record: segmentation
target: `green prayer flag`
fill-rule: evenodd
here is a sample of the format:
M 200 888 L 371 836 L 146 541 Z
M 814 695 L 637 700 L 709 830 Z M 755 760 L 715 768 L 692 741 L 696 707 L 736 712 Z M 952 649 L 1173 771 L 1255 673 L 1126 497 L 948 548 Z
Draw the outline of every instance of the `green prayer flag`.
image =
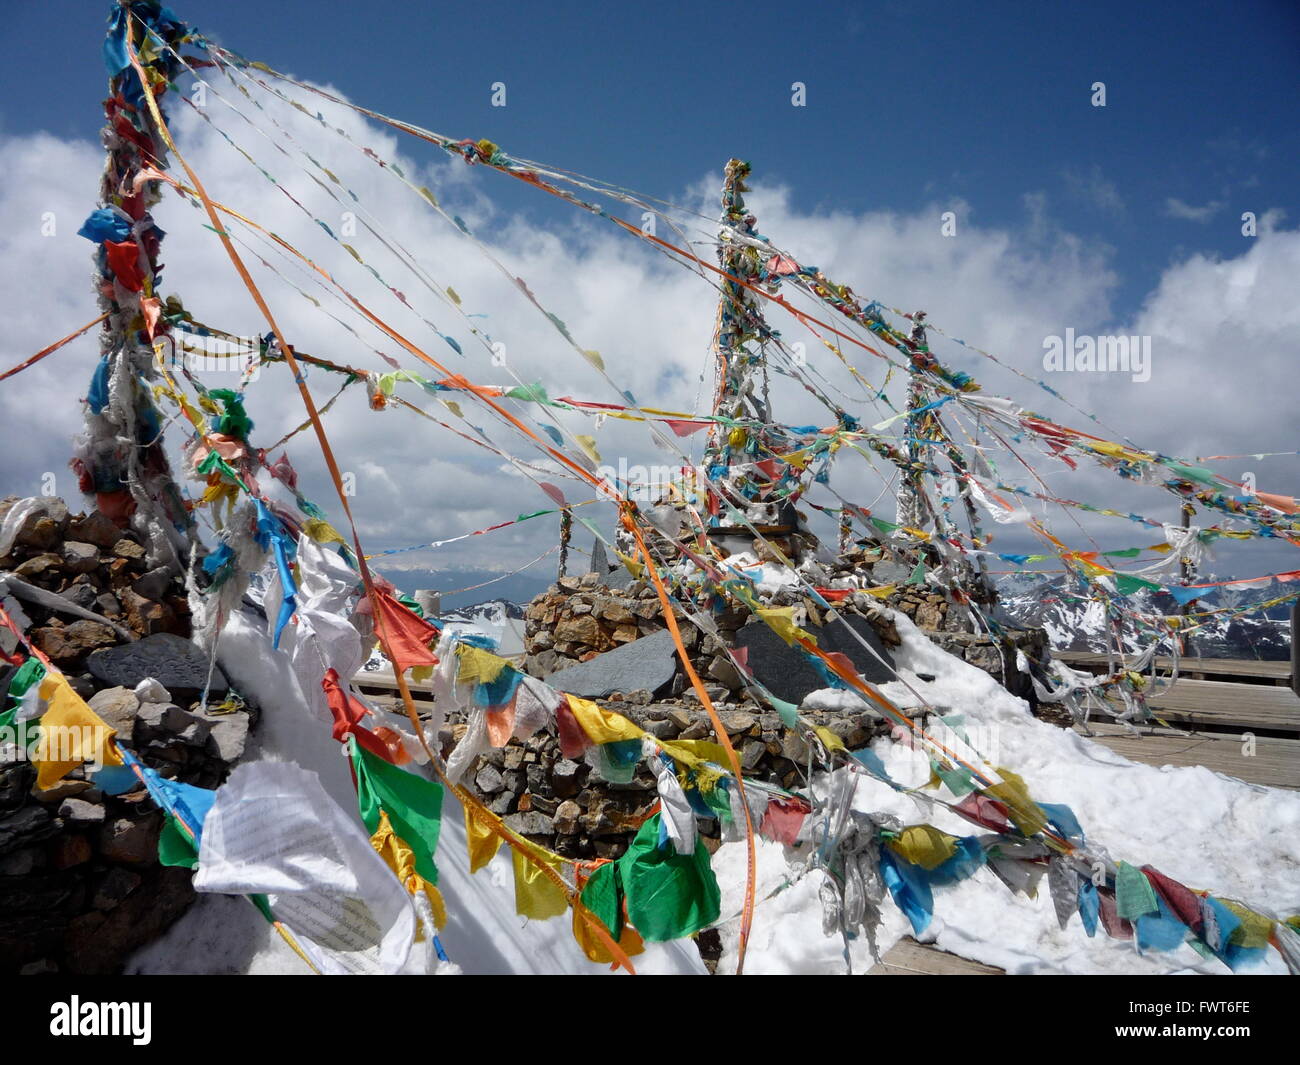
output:
M 1114 577 L 1115 585 L 1118 592 L 1123 595 L 1130 595 L 1142 590 L 1153 590 L 1162 587 L 1157 583 L 1135 576 L 1116 573 Z
M 33 655 L 27 659 L 14 674 L 9 683 L 7 691 L 16 706 L 29 689 L 38 684 L 44 679 L 47 671 L 43 664 Z
M 425 614 L 423 609 L 414 598 L 404 593 L 399 592 L 396 596 L 396 599 L 419 617 L 424 618 Z
M 697 845 L 691 855 L 679 855 L 670 842 L 659 848 L 661 815 L 657 814 L 644 823 L 627 851 L 618 863 L 627 900 L 628 917 L 645 942 L 663 942 L 691 935 L 717 921 L 720 913 L 720 892 L 705 846 Z
M 430 884 L 437 884 L 437 871 L 433 858 L 439 836 L 443 790 L 439 783 L 426 780 L 389 763 L 365 750 L 354 739 L 351 743 L 352 761 L 356 777 L 359 809 L 368 832 L 372 835 L 379 829 L 381 811 L 386 812 L 393 830 L 414 852 L 416 872 Z
M 792 729 L 798 727 L 798 705 L 777 698 L 767 693 L 768 700 L 776 710 L 785 726 Z
M 174 817 L 169 815 L 164 824 L 159 838 L 158 849 L 159 863 L 165 866 L 176 866 L 193 869 L 198 865 L 198 851 L 192 839 L 179 828 Z
M 196 468 L 197 472 L 207 475 L 215 471 L 219 471 L 232 480 L 238 482 L 239 477 L 232 467 L 222 459 L 218 452 L 213 449 L 208 455 Z
M 925 583 L 925 568 L 923 563 L 918 562 L 906 582 L 909 585 L 920 585 Z
M 1153 887 L 1141 870 L 1121 861 L 1118 865 L 1116 876 L 1116 903 L 1118 915 L 1122 918 L 1131 921 L 1141 916 L 1158 911 L 1159 907 Z
M 505 393 L 506 397 L 518 400 L 534 402 L 550 405 L 550 400 L 543 386 L 539 381 L 531 384 L 517 386 L 510 389 Z
M 962 767 L 944 768 L 932 760 L 932 770 L 956 797 L 962 797 L 975 790 L 976 786 L 973 781 L 971 771 Z
M 580 898 L 582 903 L 605 927 L 616 943 L 623 933 L 623 893 L 619 862 L 610 862 L 600 866 L 584 885 Z

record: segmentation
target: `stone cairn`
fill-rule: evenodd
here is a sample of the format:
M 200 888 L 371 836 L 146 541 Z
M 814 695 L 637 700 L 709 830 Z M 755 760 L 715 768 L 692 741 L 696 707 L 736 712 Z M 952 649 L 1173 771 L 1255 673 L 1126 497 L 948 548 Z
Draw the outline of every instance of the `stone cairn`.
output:
M 661 739 L 714 739 L 712 725 L 673 653 L 654 587 L 624 575 L 592 572 L 578 577 L 563 577 L 531 602 L 525 613 L 525 671 L 573 693 L 595 698 Z M 546 732 L 483 755 L 467 783 L 513 829 L 568 857 L 618 857 L 657 800 L 655 777 L 642 765 L 629 783 L 607 783 L 588 765 L 563 758 L 556 735 Z M 801 734 L 784 727 L 777 712 L 748 699 L 740 676 L 717 638 L 700 632 L 679 609 L 677 616 L 683 641 L 747 773 L 791 789 L 805 785 L 811 752 Z M 1027 677 L 1016 669 L 1017 651 L 1038 662 L 1047 654 L 1046 637 L 1040 630 L 1017 631 L 1000 640 L 972 633 L 967 611 L 928 586 L 901 585 L 884 605 L 908 616 L 945 650 L 990 673 L 1017 695 L 1033 697 Z M 892 556 L 887 546 L 867 545 L 850 549 L 829 566 L 830 585 L 852 573 L 874 585 L 905 581 L 913 566 Z M 826 726 L 853 751 L 890 732 L 891 723 L 871 708 L 821 709 L 805 705 L 801 711 L 815 724 Z M 901 643 L 890 611 L 865 592 L 856 592 L 837 605 L 838 612 L 887 654 Z M 768 630 L 745 611 L 713 616 L 723 641 L 750 645 L 749 667 L 757 665 L 751 632 Z M 823 626 L 822 610 L 794 591 L 772 596 L 772 604 L 802 603 L 811 627 Z M 608 663 L 608 679 L 634 684 L 641 675 L 658 687 L 609 688 L 600 678 Z M 703 822 L 702 837 L 711 850 L 720 844 L 720 825 Z M 464 733 L 464 723 L 452 720 L 442 738 L 447 748 Z M 646 648 L 645 663 L 629 664 L 629 645 Z M 885 673 L 873 675 L 858 661 L 868 680 L 892 679 Z M 794 666 L 794 653 L 776 669 Z
M 11 615 L 21 610 L 29 638 L 67 677 L 76 690 L 145 764 L 167 777 L 205 788 L 217 788 L 241 756 L 256 713 L 233 696 L 219 667 L 212 670 L 207 711 L 198 708 L 209 670 L 208 658 L 189 641 L 189 612 L 183 583 L 161 569 L 150 569 L 138 538 L 97 511 L 73 516 L 63 502 L 52 497 L 23 519 L 8 555 L 0 557 L 0 592 Z M 164 817 L 142 785 L 122 795 L 105 795 L 80 767 L 52 790 L 35 792 L 36 767 L 12 749 L 0 753 L 0 972 L 69 972 L 95 974 L 118 972 L 130 952 L 154 938 L 184 912 L 194 898 L 188 869 L 160 867 L 156 849 Z M 0 523 L 19 501 L 0 500 Z M 101 621 L 75 615 L 66 604 L 91 612 Z M 14 637 L 4 629 L 4 651 L 13 652 Z

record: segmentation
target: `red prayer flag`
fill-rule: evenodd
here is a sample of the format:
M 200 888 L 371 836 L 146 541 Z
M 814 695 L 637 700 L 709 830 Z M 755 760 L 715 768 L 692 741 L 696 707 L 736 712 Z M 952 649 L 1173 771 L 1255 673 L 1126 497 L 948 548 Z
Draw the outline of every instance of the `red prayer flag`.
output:
M 120 242 L 108 241 L 103 242 L 109 266 L 117 281 L 129 291 L 138 292 L 143 289 L 143 277 L 139 264 L 139 247 L 134 241 L 129 240 Z
M 590 745 L 590 740 L 570 708 L 566 695 L 558 705 L 555 712 L 558 736 L 563 757 L 575 761 L 580 760 Z
M 1140 868 L 1156 892 L 1177 918 L 1195 932 L 1199 933 L 1203 924 L 1203 917 L 1200 907 L 1200 898 L 1186 886 L 1162 874 L 1152 866 L 1146 865 Z
M 954 812 L 975 824 L 1000 833 L 1012 831 L 1013 827 L 1005 815 L 1005 808 L 999 803 L 973 791 L 953 807 Z
M 764 814 L 759 830 L 762 837 L 791 846 L 795 844 L 802 825 L 810 809 L 796 799 L 786 800 L 774 798 L 770 800 Z
M 388 593 L 380 593 L 374 597 L 376 630 L 385 653 L 393 663 L 395 670 L 401 674 L 412 666 L 435 665 L 440 661 L 428 645 L 440 638 L 439 630 L 407 608 Z

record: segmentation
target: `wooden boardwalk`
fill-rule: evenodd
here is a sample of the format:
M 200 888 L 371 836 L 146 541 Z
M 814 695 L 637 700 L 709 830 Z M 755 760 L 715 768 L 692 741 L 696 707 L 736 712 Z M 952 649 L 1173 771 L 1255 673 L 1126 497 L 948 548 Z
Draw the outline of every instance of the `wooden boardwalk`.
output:
M 1141 728 L 1137 737 L 1121 726 L 1106 722 L 1090 722 L 1095 741 L 1131 760 L 1157 766 L 1201 766 L 1251 783 L 1290 789 L 1300 789 L 1300 739 L 1258 737 L 1248 744 L 1241 735 L 1222 732 L 1188 732 L 1159 728 Z
M 910 937 L 904 937 L 882 956 L 881 961 L 870 969 L 866 975 L 1005 975 L 1003 970 L 944 951 L 932 946 L 919 943 Z
M 1217 659 L 1185 657 L 1179 660 L 1179 675 L 1194 679 L 1221 680 L 1282 686 L 1289 686 L 1292 672 L 1290 661 L 1267 661 L 1244 659 Z M 1097 672 L 1106 666 L 1107 655 L 1089 652 L 1055 651 L 1052 656 L 1073 667 Z M 1172 667 L 1172 660 L 1166 657 L 1156 657 L 1156 669 L 1168 674 Z
M 1288 687 L 1210 680 L 1188 679 L 1180 676 L 1170 689 L 1152 698 L 1148 703 L 1154 713 L 1170 724 L 1182 727 L 1197 727 L 1207 731 L 1253 731 L 1276 736 L 1300 737 L 1300 698 Z

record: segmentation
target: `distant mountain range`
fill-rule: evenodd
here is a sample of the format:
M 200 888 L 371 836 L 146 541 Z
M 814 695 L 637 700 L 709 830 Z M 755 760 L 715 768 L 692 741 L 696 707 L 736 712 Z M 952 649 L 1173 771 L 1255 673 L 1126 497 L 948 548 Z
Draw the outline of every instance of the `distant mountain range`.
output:
M 377 567 L 383 575 L 402 591 L 408 593 L 423 589 L 442 591 L 442 606 L 444 610 L 465 609 L 482 605 L 486 602 L 526 603 L 544 591 L 555 579 L 554 560 L 550 559 L 547 568 L 539 565 L 529 572 L 517 573 L 504 577 L 497 571 L 470 569 L 443 570 L 439 571 L 385 569 L 382 565 Z M 576 571 L 581 572 L 583 567 L 580 563 Z
M 452 628 L 484 634 L 496 639 L 498 652 L 506 656 L 522 654 L 524 645 L 524 608 L 513 602 L 498 598 L 443 611 L 438 620 Z M 365 666 L 365 670 L 375 670 L 388 667 L 388 662 L 377 646 Z
M 1044 628 L 1054 649 L 1105 652 L 1106 648 L 1105 618 L 1100 603 L 1081 599 L 1064 576 L 1049 577 L 1027 572 L 1004 576 L 997 581 L 1000 600 L 995 616 L 1018 625 Z M 1289 604 L 1237 616 L 1210 619 L 1210 624 L 1190 636 L 1190 653 L 1209 658 L 1239 658 L 1281 661 L 1290 657 Z M 1223 588 L 1208 589 L 1194 609 L 1206 610 L 1241 607 L 1277 596 L 1277 584 L 1268 583 L 1247 591 L 1233 591 Z M 1166 592 L 1144 592 L 1128 597 L 1136 610 L 1149 613 L 1178 614 L 1179 606 Z M 1145 642 L 1136 632 L 1126 635 L 1127 651 L 1140 651 Z M 1233 578 L 1207 575 L 1202 578 L 1206 582 Z

